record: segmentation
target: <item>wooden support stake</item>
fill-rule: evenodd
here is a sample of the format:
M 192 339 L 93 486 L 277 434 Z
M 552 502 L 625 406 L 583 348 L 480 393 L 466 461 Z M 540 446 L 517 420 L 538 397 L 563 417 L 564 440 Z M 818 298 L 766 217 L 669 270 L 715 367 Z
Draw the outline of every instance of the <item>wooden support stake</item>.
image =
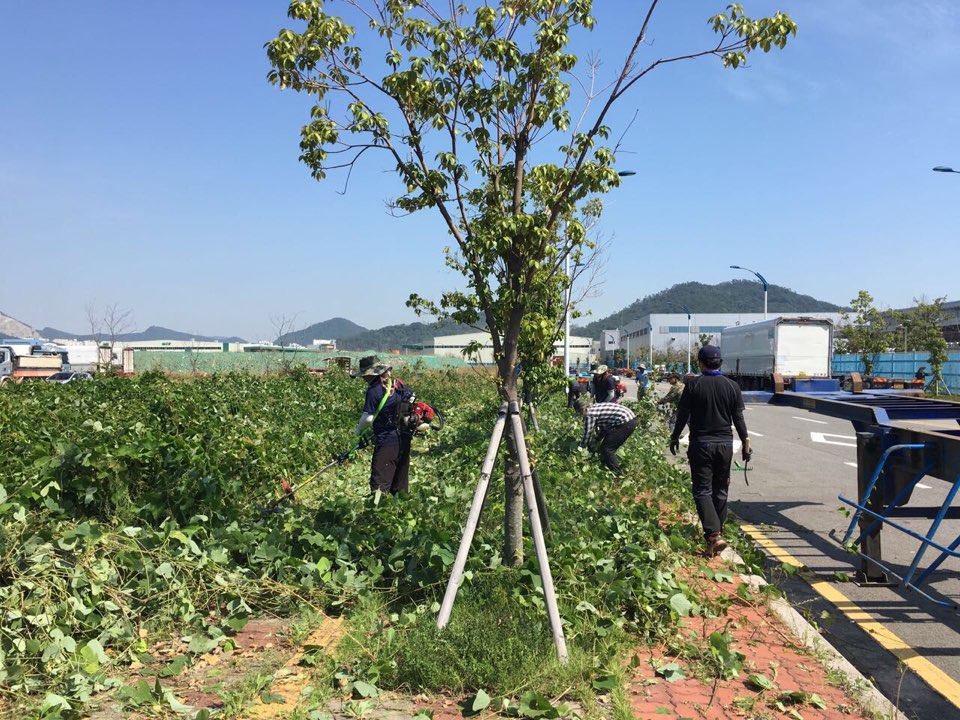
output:
M 511 401 L 508 413 L 512 426 L 516 456 L 520 467 L 528 513 L 549 618 L 558 657 L 562 664 L 566 662 L 568 656 L 562 624 L 559 614 L 554 587 L 538 506 L 536 494 L 534 490 L 531 470 L 527 453 L 522 424 L 517 403 Z
M 505 401 L 500 407 L 497 419 L 494 426 L 473 499 L 457 554 L 446 589 L 437 621 L 438 628 L 443 629 L 448 623 L 459 587 L 470 548 L 479 520 L 506 423 L 508 406 Z

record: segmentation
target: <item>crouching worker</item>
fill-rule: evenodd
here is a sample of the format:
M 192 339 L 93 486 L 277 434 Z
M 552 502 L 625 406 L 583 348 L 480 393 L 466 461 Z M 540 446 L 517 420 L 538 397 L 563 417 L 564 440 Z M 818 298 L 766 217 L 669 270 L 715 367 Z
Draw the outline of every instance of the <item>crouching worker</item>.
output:
M 636 428 L 636 417 L 630 409 L 616 402 L 599 402 L 591 405 L 584 413 L 584 428 L 581 447 L 589 447 L 592 443 L 598 450 L 602 464 L 614 472 L 617 477 L 622 476 L 622 469 L 617 459 L 616 452 L 626 441 Z
M 408 491 L 411 441 L 414 429 L 405 421 L 413 393 L 403 382 L 392 377 L 392 366 L 376 363 L 376 357 L 361 358 L 359 370 L 353 376 L 361 377 L 368 382 L 363 411 L 356 429 L 358 437 L 371 432 L 374 445 L 371 467 L 370 488 L 372 493 L 380 492 L 395 494 Z

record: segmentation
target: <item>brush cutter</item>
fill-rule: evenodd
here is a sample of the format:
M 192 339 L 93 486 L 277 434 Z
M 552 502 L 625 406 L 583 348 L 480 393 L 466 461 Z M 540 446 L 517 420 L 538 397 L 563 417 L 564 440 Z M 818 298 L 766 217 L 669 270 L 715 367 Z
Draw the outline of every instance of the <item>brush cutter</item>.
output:
M 295 493 L 314 481 L 325 472 L 335 466 L 343 463 L 355 452 L 365 447 L 368 443 L 367 439 L 363 438 L 355 447 L 341 453 L 329 463 L 321 468 L 308 478 L 296 486 L 291 485 L 285 478 L 281 480 L 283 495 L 269 510 L 272 511 L 277 511 L 280 503 L 284 500 L 289 500 L 291 504 L 295 504 L 297 501 Z

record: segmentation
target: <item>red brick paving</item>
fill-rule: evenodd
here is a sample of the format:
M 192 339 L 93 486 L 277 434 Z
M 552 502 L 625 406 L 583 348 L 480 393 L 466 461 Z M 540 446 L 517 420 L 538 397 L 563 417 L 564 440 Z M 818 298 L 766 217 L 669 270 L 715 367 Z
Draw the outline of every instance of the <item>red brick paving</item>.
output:
M 778 693 L 798 690 L 819 695 L 827 707 L 822 710 L 808 703 L 785 707 L 795 709 L 804 720 L 846 720 L 869 717 L 845 691 L 829 684 L 826 671 L 819 661 L 810 655 L 757 597 L 755 603 L 745 602 L 735 595 L 740 579 L 735 575 L 733 581 L 720 583 L 709 580 L 695 569 L 686 578 L 705 597 L 715 600 L 729 599 L 731 603 L 725 615 L 715 618 L 692 617 L 685 620 L 678 639 L 695 639 L 698 647 L 707 647 L 710 633 L 727 630 L 730 637 L 730 647 L 746 655 L 743 670 L 737 679 L 717 681 L 704 675 L 704 671 L 691 666 L 692 661 L 671 655 L 668 646 L 638 647 L 627 690 L 634 717 L 640 720 L 722 720 L 728 718 L 788 718 L 787 714 L 774 706 Z M 653 664 L 677 661 L 684 669 L 687 678 L 670 683 L 656 675 Z M 747 677 L 752 673 L 762 674 L 774 681 L 776 688 L 761 693 L 748 684 Z M 716 558 L 709 563 L 715 570 L 723 567 L 723 562 Z

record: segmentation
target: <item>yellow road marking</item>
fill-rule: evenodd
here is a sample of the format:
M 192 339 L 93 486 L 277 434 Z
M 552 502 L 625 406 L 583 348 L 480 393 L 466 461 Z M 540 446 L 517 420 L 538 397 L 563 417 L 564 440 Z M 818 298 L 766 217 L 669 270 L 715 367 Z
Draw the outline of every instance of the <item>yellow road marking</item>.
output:
M 915 649 L 864 610 L 829 583 L 823 580 L 815 580 L 808 582 L 814 590 L 843 613 L 877 641 L 879 645 L 889 651 L 931 687 L 957 708 L 960 708 L 960 684 L 927 659 L 919 654 Z M 741 525 L 742 530 L 775 558 L 798 568 L 803 567 L 802 563 L 767 537 L 757 527 L 750 525 Z

